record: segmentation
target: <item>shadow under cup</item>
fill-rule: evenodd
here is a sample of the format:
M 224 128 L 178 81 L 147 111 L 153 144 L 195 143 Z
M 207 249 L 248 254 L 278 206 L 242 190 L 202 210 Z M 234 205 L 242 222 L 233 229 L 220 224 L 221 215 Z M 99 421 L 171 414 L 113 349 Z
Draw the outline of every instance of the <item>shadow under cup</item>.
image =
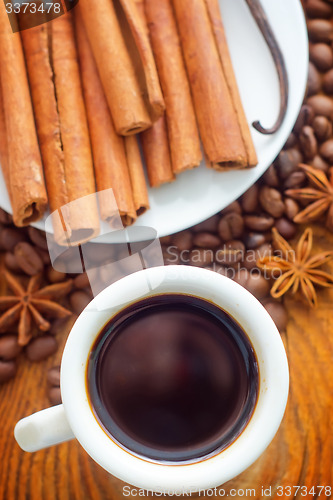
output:
M 87 391 L 91 407 L 96 419 L 110 438 L 128 452 L 146 459 L 159 462 L 197 462 L 217 454 L 231 444 L 242 432 L 251 418 L 258 398 L 259 388 L 259 372 L 257 359 L 250 340 L 237 321 L 219 307 L 204 299 L 189 295 L 169 293 L 139 300 L 122 310 L 107 323 L 100 332 L 90 352 L 86 376 Z

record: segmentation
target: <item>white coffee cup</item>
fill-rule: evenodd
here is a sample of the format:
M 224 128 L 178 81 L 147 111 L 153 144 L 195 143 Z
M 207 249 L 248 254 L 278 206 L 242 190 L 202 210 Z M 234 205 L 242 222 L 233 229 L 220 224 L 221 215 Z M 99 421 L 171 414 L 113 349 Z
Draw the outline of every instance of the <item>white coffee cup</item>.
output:
M 273 438 L 283 417 L 288 395 L 289 379 L 287 358 L 280 335 L 272 319 L 258 300 L 242 287 L 228 278 L 208 270 L 187 266 L 169 266 L 146 269 L 130 275 L 113 284 L 100 293 L 79 316 L 67 340 L 61 364 L 61 391 L 63 404 L 36 413 L 19 421 L 15 428 L 15 438 L 22 449 L 31 452 L 75 438 L 79 441 L 88 454 L 103 468 L 118 478 L 139 488 L 156 491 L 170 491 L 193 492 L 218 486 L 236 476 L 248 467 L 261 455 Z M 259 368 L 259 395 L 253 414 L 242 433 L 225 449 L 212 456 L 207 457 L 193 463 L 173 462 L 172 464 L 154 461 L 144 457 L 139 457 L 120 446 L 107 435 L 97 420 L 89 403 L 86 380 L 86 369 L 90 351 L 101 330 L 110 319 L 125 307 L 140 299 L 164 293 L 179 293 L 193 295 L 207 300 L 220 307 L 236 320 L 247 334 L 255 351 Z

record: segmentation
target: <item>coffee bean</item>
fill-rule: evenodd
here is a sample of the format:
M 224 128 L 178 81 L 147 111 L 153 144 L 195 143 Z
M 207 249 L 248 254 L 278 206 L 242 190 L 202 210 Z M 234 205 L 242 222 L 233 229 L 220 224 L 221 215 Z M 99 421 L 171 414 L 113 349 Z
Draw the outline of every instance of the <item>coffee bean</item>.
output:
M 273 226 L 274 222 L 274 218 L 268 215 L 248 215 L 244 217 L 244 222 L 246 227 L 255 231 L 260 232 L 266 231 L 268 230 Z
M 167 235 L 169 236 L 166 236 L 159 238 L 160 243 L 163 245 L 167 245 L 171 244 L 172 239 L 172 235 Z
M 323 90 L 328 94 L 333 94 L 333 69 L 332 69 L 325 73 L 325 74 L 323 78 Z
M 91 297 L 85 292 L 81 290 L 77 290 L 79 291 L 74 291 L 70 296 L 70 302 L 71 308 L 75 314 L 79 315 L 91 301 Z
M 26 240 L 25 234 L 17 229 L 16 229 L 9 227 L 5 227 L 7 228 L 3 228 L 0 232 L 0 248 L 10 252 L 14 250 L 14 248 L 17 244 Z
M 321 156 L 317 155 L 310 161 L 310 165 L 311 165 L 315 168 L 316 168 L 325 172 L 327 172 L 329 168 L 329 165 Z
M 333 35 L 333 27 L 330 21 L 322 19 L 313 19 L 308 21 L 307 25 L 309 38 L 315 42 L 323 42 L 328 43 L 332 41 Z
M 291 132 L 284 145 L 283 149 L 288 149 L 293 147 L 297 144 L 297 140 L 296 135 L 292 132 Z
M 258 272 L 250 272 L 249 275 L 245 288 L 251 293 L 258 299 L 262 299 L 263 298 L 269 294 L 270 286 L 269 281 L 263 276 Z
M 45 232 L 39 230 L 29 225 L 28 230 L 28 234 L 30 239 L 33 244 L 40 248 L 44 250 L 48 250 L 48 247 Z
M 219 219 L 220 219 L 218 215 L 214 215 L 208 219 L 194 226 L 193 226 L 192 230 L 195 232 L 207 231 L 208 232 L 217 232 L 218 222 L 219 224 Z
M 329 4 L 322 0 L 308 0 L 306 6 L 306 12 L 309 17 L 316 18 L 329 19 L 332 15 L 332 8 Z
M 329 164 L 333 164 L 333 139 L 330 139 L 326 141 L 320 146 L 319 152 L 320 154 Z
M 242 195 L 241 200 L 241 206 L 244 212 L 248 213 L 252 213 L 255 212 L 258 206 L 258 195 L 259 189 L 257 184 L 254 184 Z
M 231 213 L 235 213 L 240 214 L 242 213 L 242 209 L 240 204 L 238 201 L 234 201 L 222 210 L 220 214 L 221 216 Z
M 38 247 L 34 247 L 36 252 L 37 252 L 41 259 L 44 265 L 48 266 L 52 264 L 51 263 L 49 252 Z M 70 271 L 70 266 L 69 269 Z
M 0 209 L 0 223 L 4 225 L 8 225 L 12 224 L 13 221 L 12 216 L 5 211 L 1 208 Z
M 74 287 L 78 289 L 82 289 L 90 287 L 90 282 L 87 273 L 82 273 L 75 277 L 74 282 L 73 280 Z
M 239 270 L 238 270 L 235 275 L 234 277 L 234 281 L 245 288 L 249 275 L 248 270 L 243 268 Z
M 192 233 L 188 230 L 187 231 L 183 231 L 173 235 L 172 241 L 173 245 L 175 245 L 179 251 L 181 251 L 189 249 L 192 247 L 193 239 Z
M 16 365 L 15 361 L 4 361 L 0 360 L 0 383 L 3 383 L 15 377 L 16 371 Z
M 302 129 L 305 125 L 311 125 L 315 115 L 313 108 L 311 106 L 307 104 L 303 104 L 300 111 L 295 124 L 294 127 L 293 131 L 298 135 Z
M 295 171 L 285 180 L 284 185 L 284 189 L 298 188 L 302 186 L 306 180 L 306 176 L 304 172 L 302 171 Z
M 328 139 L 332 134 L 332 123 L 326 117 L 322 116 L 316 116 L 314 120 L 312 125 L 314 133 L 319 141 L 322 142 Z
M 250 232 L 249 233 L 245 235 L 244 241 L 247 249 L 254 249 L 265 243 L 265 235 L 260 233 Z
M 315 44 L 311 44 L 309 49 L 310 59 L 320 71 L 327 71 L 332 68 L 333 62 L 333 56 L 332 49 L 327 44 L 321 43 L 317 43 Z
M 52 283 L 57 283 L 61 282 L 65 280 L 67 275 L 65 273 L 58 271 L 51 266 L 49 266 L 46 272 L 48 280 Z
M 5 256 L 4 257 L 4 262 L 8 270 L 9 270 L 15 273 L 21 273 L 22 271 L 20 267 L 17 262 L 17 260 L 14 254 L 10 252 L 6 252 Z
M 48 334 L 55 336 L 60 335 L 62 335 L 68 323 L 69 319 L 70 318 L 66 317 L 64 318 L 59 318 L 52 320 L 51 326 L 49 332 L 48 330 Z
M 299 140 L 302 151 L 304 155 L 307 160 L 311 160 L 317 153 L 317 141 L 312 127 L 308 125 L 307 125 L 302 128 L 302 129 L 299 135 Z
M 296 216 L 300 209 L 297 202 L 294 199 L 286 197 L 284 201 L 285 205 L 285 213 L 287 217 L 291 220 Z
M 282 304 L 275 301 L 276 302 L 269 302 L 265 304 L 265 308 L 272 318 L 277 328 L 280 332 L 284 332 L 286 329 L 288 321 L 288 317 L 287 312 L 285 308 Z
M 294 171 L 298 169 L 298 165 L 302 162 L 303 158 L 299 150 L 295 148 L 293 148 L 285 151 L 281 151 L 278 157 L 277 162 L 277 168 L 279 176 L 283 179 L 285 179 Z
M 262 207 L 267 213 L 271 215 L 275 218 L 281 217 L 284 212 L 284 202 L 283 204 L 281 193 L 275 189 L 267 186 L 263 186 L 260 190 L 259 195 L 259 200 Z
M 189 259 L 189 263 L 194 266 L 199 267 L 204 267 L 209 265 L 213 263 L 214 259 L 214 251 L 210 249 L 194 248 L 190 253 Z
M 221 243 L 220 239 L 216 236 L 210 233 L 206 232 L 200 232 L 195 235 L 193 239 L 193 245 L 198 247 L 205 248 L 214 248 L 218 247 Z
M 314 111 L 316 115 L 324 116 L 331 120 L 333 119 L 333 101 L 330 97 L 323 95 L 316 95 L 309 97 L 307 100 L 308 105 L 310 105 Z
M 28 359 L 32 362 L 39 362 L 46 359 L 57 351 L 58 345 L 56 340 L 54 336 L 48 335 L 43 335 L 35 338 L 27 345 L 26 350 L 26 355 Z
M 61 394 L 60 388 L 56 387 L 50 387 L 48 391 L 48 398 L 52 406 L 58 405 L 62 403 Z
M 308 74 L 307 87 L 307 95 L 308 97 L 312 95 L 317 94 L 321 89 L 321 77 L 316 67 L 310 61 L 309 66 Z
M 47 381 L 49 385 L 56 387 L 60 387 L 60 366 L 55 366 L 48 370 L 47 375 Z
M 44 266 L 43 262 L 41 258 L 34 248 L 30 244 L 25 242 L 21 242 L 16 245 L 14 250 L 14 254 L 18 265 L 22 270 L 22 271 L 31 276 L 37 274 L 43 270 Z
M 224 244 L 221 249 L 217 250 L 215 258 L 217 263 L 226 265 L 231 266 L 235 265 L 240 262 L 244 259 L 245 251 L 245 246 L 243 242 L 238 240 L 231 240 Z
M 3 360 L 9 360 L 14 359 L 18 356 L 21 351 L 21 346 L 19 346 L 17 336 L 15 335 L 3 335 L 5 336 L 0 336 L 0 359 Z
M 220 221 L 218 227 L 218 233 L 221 239 L 224 241 L 240 238 L 242 235 L 244 227 L 244 223 L 243 219 L 241 215 L 235 212 L 231 212 L 223 216 Z
M 264 183 L 271 187 L 279 187 L 279 179 L 275 165 L 273 164 L 274 165 L 270 165 L 269 167 L 266 171 L 263 176 Z
M 275 226 L 276 228 L 283 237 L 288 240 L 293 238 L 296 234 L 297 230 L 296 225 L 286 218 L 282 217 L 282 218 L 276 220 L 275 222 Z

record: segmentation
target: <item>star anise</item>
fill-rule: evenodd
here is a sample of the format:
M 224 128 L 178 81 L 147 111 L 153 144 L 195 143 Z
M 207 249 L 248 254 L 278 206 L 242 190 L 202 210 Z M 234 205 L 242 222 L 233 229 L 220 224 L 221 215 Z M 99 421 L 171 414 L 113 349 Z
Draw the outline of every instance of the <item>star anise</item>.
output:
M 42 280 L 42 275 L 40 274 L 31 277 L 26 288 L 21 283 L 17 277 L 15 277 L 7 271 L 4 271 L 4 276 L 6 280 L 7 284 L 13 295 L 3 296 L 0 297 L 0 309 L 7 309 L 0 317 L 0 332 L 5 331 L 11 326 L 18 322 L 18 343 L 25 346 L 31 338 L 31 325 L 33 321 L 41 331 L 45 332 L 49 330 L 51 325 L 44 317 L 44 314 L 51 318 L 63 318 L 71 315 L 73 313 L 57 303 L 60 298 L 69 293 L 72 287 L 72 280 L 50 285 L 40 288 Z
M 293 220 L 297 223 L 307 223 L 315 220 L 327 213 L 326 218 L 326 227 L 333 232 L 333 167 L 330 168 L 327 176 L 323 171 L 304 164 L 298 166 L 304 170 L 310 182 L 310 186 L 298 189 L 290 189 L 285 192 L 286 195 L 298 200 L 309 202 L 305 209 L 304 209 L 295 216 Z
M 314 307 L 317 303 L 317 298 L 314 285 L 318 285 L 326 287 L 333 286 L 333 276 L 317 268 L 333 259 L 333 252 L 329 251 L 323 252 L 310 257 L 313 243 L 313 233 L 311 228 L 307 228 L 299 239 L 295 251 L 289 244 L 279 233 L 274 227 L 273 231 L 273 243 L 277 253 L 276 255 L 271 255 L 261 258 L 256 262 L 259 268 L 270 273 L 276 280 L 271 290 L 271 295 L 275 298 L 279 298 L 290 290 L 294 294 L 300 289 L 309 304 Z

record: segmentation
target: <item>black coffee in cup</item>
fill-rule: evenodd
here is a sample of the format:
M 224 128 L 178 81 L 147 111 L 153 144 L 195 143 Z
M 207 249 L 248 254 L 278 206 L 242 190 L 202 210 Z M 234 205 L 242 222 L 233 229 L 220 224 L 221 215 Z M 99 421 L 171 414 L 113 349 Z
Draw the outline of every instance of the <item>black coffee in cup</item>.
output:
M 107 434 L 121 446 L 135 454 L 159 461 L 187 461 L 200 460 L 227 447 L 242 431 L 250 419 L 257 401 L 259 387 L 258 364 L 253 348 L 246 334 L 235 320 L 223 310 L 208 301 L 192 296 L 180 294 L 165 294 L 144 299 L 127 307 L 110 320 L 101 331 L 91 351 L 87 371 L 87 387 L 91 405 L 97 419 Z

